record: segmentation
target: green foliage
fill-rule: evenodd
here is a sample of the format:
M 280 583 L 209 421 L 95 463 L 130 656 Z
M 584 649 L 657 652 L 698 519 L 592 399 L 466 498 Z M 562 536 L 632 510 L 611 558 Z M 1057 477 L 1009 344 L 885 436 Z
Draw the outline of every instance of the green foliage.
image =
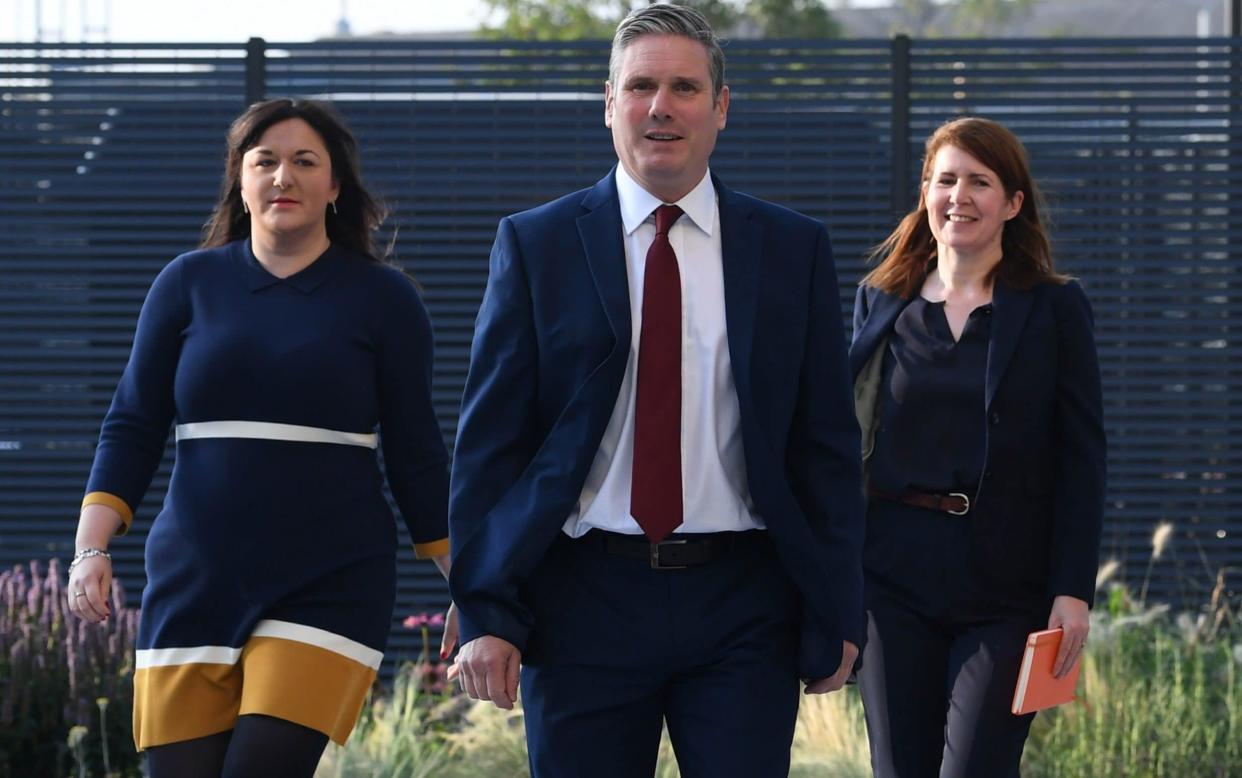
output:
M 447 695 L 426 693 L 423 681 L 426 673 L 423 663 L 408 663 L 398 670 L 391 695 L 373 694 L 364 707 L 354 731 L 344 747 L 329 745 L 316 773 L 316 778 L 347 778 L 351 776 L 372 776 L 376 778 L 428 778 L 447 775 L 446 769 L 452 760 L 445 734 L 448 729 L 461 727 L 461 704 Z
M 821 2 L 817 0 L 750 0 L 746 6 L 746 15 L 756 22 L 766 38 L 786 38 L 809 39 L 836 38 L 841 36 L 842 31 L 840 26 Z
M 1110 592 L 1108 612 L 1093 625 L 1087 660 L 1080 680 L 1080 703 L 1044 712 L 1036 719 L 1025 756 L 1030 775 L 1052 778 L 1090 778 L 1113 775 L 1141 778 L 1221 777 L 1242 775 L 1242 685 L 1238 677 L 1242 658 L 1241 631 L 1219 610 L 1194 616 L 1185 613 L 1172 622 L 1165 606 L 1135 612 L 1125 606 L 1128 598 L 1118 585 Z
M 617 23 L 628 11 L 628 3 L 623 0 L 604 2 L 585 0 L 484 0 L 490 15 L 503 14 L 500 23 L 495 26 L 484 24 L 479 31 L 483 37 L 493 39 L 509 39 L 539 41 L 554 40 L 610 39 Z
M 500 22 L 494 26 L 484 23 L 479 34 L 492 39 L 550 40 L 610 39 L 618 22 L 628 13 L 633 4 L 628 0 L 484 0 L 490 17 L 500 16 Z M 840 36 L 840 28 L 821 0 L 677 0 L 677 4 L 695 8 L 707 18 L 717 32 L 726 37 L 738 32 L 772 38 L 824 38 Z
M 900 0 L 894 4 L 899 12 L 899 18 L 892 32 L 906 34 L 916 38 L 937 37 L 981 37 L 997 34 L 1006 23 L 1017 15 L 1030 13 L 1038 0 L 934 0 Z
M 84 623 L 68 611 L 63 571 L 56 559 L 45 566 L 36 561 L 0 574 L 0 778 L 66 775 L 72 769 L 75 775 L 138 775 L 139 758 L 132 741 L 131 726 L 133 664 L 138 612 L 125 607 L 122 586 L 114 581 L 111 620 L 102 625 Z

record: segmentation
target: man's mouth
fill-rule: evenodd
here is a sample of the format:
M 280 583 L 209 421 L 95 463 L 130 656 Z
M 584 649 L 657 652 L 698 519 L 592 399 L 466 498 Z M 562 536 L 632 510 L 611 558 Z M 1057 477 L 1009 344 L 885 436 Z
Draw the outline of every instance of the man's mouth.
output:
M 682 136 L 673 133 L 653 132 L 648 132 L 644 137 L 650 140 L 664 142 L 681 140 Z

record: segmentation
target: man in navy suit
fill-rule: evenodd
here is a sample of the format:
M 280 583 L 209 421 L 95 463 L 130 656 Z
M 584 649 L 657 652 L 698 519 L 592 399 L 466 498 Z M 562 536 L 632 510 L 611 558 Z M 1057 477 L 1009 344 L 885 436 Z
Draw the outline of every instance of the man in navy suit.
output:
M 452 592 L 461 614 L 460 682 L 469 696 L 512 708 L 520 676 L 532 771 L 537 776 L 636 776 L 653 774 L 662 725 L 666 723 L 683 776 L 786 776 L 801 678 L 810 694 L 839 690 L 853 667 L 865 633 L 861 594 L 862 509 L 858 430 L 853 411 L 837 282 L 826 231 L 817 221 L 727 189 L 707 168 L 718 132 L 725 127 L 729 99 L 720 44 L 701 15 L 682 6 L 644 5 L 621 22 L 614 39 L 604 109 L 620 164 L 595 186 L 501 221 L 491 257 L 488 285 L 478 317 L 456 448 L 451 495 Z

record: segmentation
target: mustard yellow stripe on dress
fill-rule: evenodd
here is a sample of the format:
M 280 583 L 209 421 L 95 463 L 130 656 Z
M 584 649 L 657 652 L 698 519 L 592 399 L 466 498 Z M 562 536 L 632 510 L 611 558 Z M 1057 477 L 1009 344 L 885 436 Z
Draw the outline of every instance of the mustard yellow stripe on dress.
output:
M 128 532 L 134 513 L 127 503 L 118 497 L 106 492 L 97 491 L 86 494 L 82 502 L 81 508 L 94 504 L 101 504 L 116 510 L 121 516 L 123 523 L 116 533 L 118 535 L 123 535 Z
M 245 679 L 239 715 L 260 714 L 281 718 L 324 733 L 335 743 L 343 746 L 354 726 L 377 672 L 370 667 L 333 651 L 303 642 L 272 637 L 252 637 L 243 648 L 241 662 Z
M 414 544 L 414 551 L 418 559 L 425 559 L 450 553 L 450 541 L 448 537 L 444 539 L 425 543 L 418 543 Z
M 134 672 L 133 734 L 136 747 L 140 750 L 169 743 L 207 736 L 232 729 L 236 724 L 242 687 L 242 669 L 236 664 L 216 664 L 192 663 L 141 668 Z

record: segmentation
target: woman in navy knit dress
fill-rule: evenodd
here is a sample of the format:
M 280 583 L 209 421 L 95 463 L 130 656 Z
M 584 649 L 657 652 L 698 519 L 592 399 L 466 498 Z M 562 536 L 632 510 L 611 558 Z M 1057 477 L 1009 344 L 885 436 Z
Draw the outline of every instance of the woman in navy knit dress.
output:
M 418 552 L 448 573 L 446 528 L 447 456 L 431 402 L 432 334 L 427 314 L 411 278 L 380 260 L 371 235 L 385 214 L 361 184 L 355 140 L 339 118 L 320 103 L 276 99 L 253 106 L 232 124 L 222 195 L 199 250 L 179 256 L 159 273 L 142 308 L 130 359 L 103 424 L 78 528 L 68 593 L 72 610 L 87 621 L 107 619 L 111 568 L 106 549 L 111 535 L 125 532 L 161 458 L 170 425 L 175 424 L 176 460 L 166 500 L 150 531 L 135 677 L 134 735 L 155 776 L 311 776 L 329 738 L 340 744 L 348 737 L 382 658 L 394 605 L 396 533 L 375 451 L 382 446 L 387 480 Z M 450 613 L 446 649 L 455 640 L 455 620 Z

